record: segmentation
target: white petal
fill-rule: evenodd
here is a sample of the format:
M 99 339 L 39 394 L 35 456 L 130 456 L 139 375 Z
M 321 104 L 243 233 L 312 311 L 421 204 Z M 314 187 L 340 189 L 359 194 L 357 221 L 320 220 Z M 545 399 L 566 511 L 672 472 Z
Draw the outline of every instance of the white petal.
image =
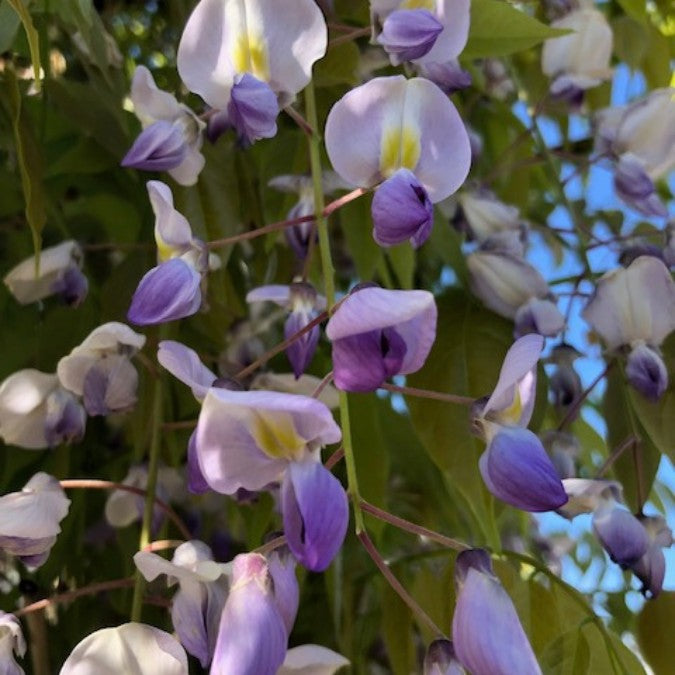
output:
M 204 398 L 208 389 L 218 377 L 202 363 L 195 351 L 178 342 L 168 340 L 160 342 L 157 357 L 160 364 L 179 380 L 191 388 L 194 396 L 200 401 Z
M 255 377 L 250 386 L 250 390 L 271 390 L 308 396 L 312 396 L 321 382 L 321 379 L 308 374 L 303 374 L 300 378 L 296 378 L 293 373 L 273 373 L 260 373 Z M 317 398 L 330 408 L 335 410 L 339 405 L 339 395 L 337 389 L 328 383 Z
M 333 675 L 341 668 L 349 665 L 350 661 L 343 656 L 327 648 L 317 645 L 308 644 L 288 649 L 284 662 L 276 675 Z
M 188 675 L 187 657 L 182 647 L 170 634 L 150 626 L 138 623 L 128 623 L 114 628 L 101 629 L 89 635 L 77 645 L 62 667 L 59 675 L 158 675 Z
M 134 111 L 142 123 L 144 127 L 158 120 L 174 121 L 181 113 L 181 108 L 174 96 L 158 88 L 150 71 L 144 65 L 139 65 L 135 69 L 131 87 L 131 99 L 134 105 Z
M 188 145 L 186 156 L 182 163 L 177 167 L 168 171 L 169 175 L 179 184 L 185 186 L 191 186 L 197 184 L 198 177 L 205 165 L 205 158 L 201 153 L 199 147 L 194 145 Z
M 192 241 L 192 233 L 191 228 L 186 218 L 174 208 L 173 197 L 169 186 L 159 181 L 148 181 L 147 186 L 148 193 L 155 217 L 155 237 L 160 253 L 160 260 L 164 260 L 171 256 L 163 256 L 162 246 L 178 249 L 188 248 Z
M 431 50 L 422 58 L 415 60 L 416 64 L 437 62 L 444 63 L 451 60 L 456 59 L 467 43 L 470 20 L 470 0 L 435 0 L 435 15 L 443 26 L 443 30 L 439 35 Z
M 291 287 L 287 285 L 280 285 L 276 284 L 258 287 L 248 292 L 246 296 L 246 303 L 270 301 L 282 307 L 287 307 L 290 301 Z
M 565 505 L 557 510 L 559 514 L 569 519 L 583 513 L 592 513 L 601 506 L 618 501 L 622 501 L 623 488 L 618 482 L 614 481 L 572 478 L 563 479 L 562 483 L 569 500 Z

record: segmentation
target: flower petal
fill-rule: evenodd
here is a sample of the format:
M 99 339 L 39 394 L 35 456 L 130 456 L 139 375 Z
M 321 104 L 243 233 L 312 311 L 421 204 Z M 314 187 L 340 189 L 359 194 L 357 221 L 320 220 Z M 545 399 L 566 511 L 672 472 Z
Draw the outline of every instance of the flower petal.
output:
M 653 349 L 644 344 L 640 343 L 633 348 L 628 357 L 626 368 L 626 376 L 633 387 L 649 400 L 656 401 L 665 393 L 669 383 L 669 375 L 662 357 Z
M 350 661 L 340 654 L 322 646 L 311 644 L 306 644 L 288 649 L 284 662 L 276 675 L 332 675 L 342 668 L 350 665 Z
M 614 502 L 610 502 L 595 511 L 592 521 L 594 532 L 612 560 L 624 568 L 637 563 L 647 551 L 650 542 L 647 532 L 639 520 L 627 510 L 618 506 Z
M 435 17 L 432 13 L 425 9 L 403 9 L 395 11 L 388 15 L 383 24 L 382 31 L 376 39 L 381 44 L 390 56 L 393 65 L 419 58 L 425 55 L 430 51 L 443 28 L 442 24 Z
M 134 105 L 134 112 L 144 125 L 144 126 L 158 120 L 174 121 L 181 113 L 181 108 L 176 99 L 173 95 L 158 88 L 150 71 L 144 65 L 139 65 L 135 69 L 132 81 L 130 97 Z
M 192 242 L 192 231 L 186 218 L 174 208 L 173 196 L 169 186 L 161 181 L 148 181 L 146 185 L 150 201 L 155 217 L 155 237 L 160 253 L 160 260 L 165 260 L 172 256 L 162 249 L 168 248 L 182 253 L 189 248 Z
M 203 400 L 208 390 L 216 382 L 217 376 L 201 362 L 196 352 L 179 342 L 170 340 L 164 340 L 159 343 L 157 357 L 159 363 L 175 377 L 191 388 L 193 394 L 197 400 Z
M 277 97 L 268 84 L 259 80 L 249 73 L 245 73 L 235 79 L 227 109 L 228 121 L 235 129 L 239 138 L 248 145 L 262 138 L 273 138 L 277 132 L 276 118 L 279 112 Z
M 187 150 L 185 139 L 180 127 L 173 123 L 165 120 L 159 120 L 144 129 L 139 135 L 120 163 L 124 167 L 152 171 L 164 171 L 176 168 L 184 161 Z

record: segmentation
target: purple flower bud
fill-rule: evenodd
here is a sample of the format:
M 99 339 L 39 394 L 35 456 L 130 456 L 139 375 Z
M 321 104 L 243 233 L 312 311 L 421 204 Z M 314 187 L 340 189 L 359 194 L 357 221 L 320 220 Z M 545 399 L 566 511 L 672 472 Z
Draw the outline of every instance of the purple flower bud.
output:
M 431 50 L 444 27 L 432 13 L 424 9 L 402 9 L 394 11 L 388 15 L 383 24 L 382 31 L 377 39 L 390 56 L 393 65 L 423 57 Z
M 82 406 L 74 395 L 62 388 L 56 388 L 46 399 L 45 436 L 50 448 L 62 443 L 78 442 L 83 438 L 86 424 L 86 414 Z
M 200 274 L 191 266 L 180 258 L 173 258 L 150 270 L 141 280 L 133 296 L 127 317 L 135 325 L 148 325 L 162 323 L 190 316 L 196 313 L 201 305 Z
M 480 472 L 489 491 L 504 502 L 523 510 L 533 512 L 540 512 L 554 510 L 566 503 L 568 499 L 561 481 L 539 438 L 529 430 L 515 427 L 501 427 L 491 440 L 479 463 Z
M 627 204 L 642 214 L 648 217 L 668 217 L 668 211 L 657 195 L 654 184 L 637 157 L 630 154 L 624 154 L 620 159 L 616 167 L 614 178 L 614 185 L 618 196 Z
M 439 638 L 430 643 L 424 658 L 423 669 L 423 675 L 464 675 L 465 671 L 456 659 L 454 647 L 452 641 L 443 638 Z
M 426 191 L 412 172 L 407 169 L 399 169 L 377 189 L 373 197 L 371 211 L 374 226 L 373 235 L 378 244 L 386 247 L 410 240 L 412 246 L 416 248 L 425 242 L 430 234 L 433 223 L 433 206 Z
M 672 531 L 666 524 L 664 519 L 659 516 L 640 516 L 640 520 L 645 528 L 650 540 L 650 544 L 646 552 L 639 561 L 632 566 L 633 573 L 639 578 L 643 585 L 641 590 L 644 595 L 648 594 L 652 599 L 658 596 L 662 589 L 665 576 L 666 561 L 662 549 L 670 547 L 673 542 Z
M 212 674 L 263 675 L 275 675 L 283 662 L 286 652 L 288 636 L 274 596 L 273 581 L 265 557 L 255 553 L 237 555 L 233 562 L 232 585 L 221 619 L 211 669 Z
M 649 538 L 645 529 L 638 519 L 627 510 L 618 506 L 615 501 L 610 501 L 595 511 L 592 520 L 593 530 L 610 557 L 612 561 L 624 568 L 634 565 L 647 551 L 649 544 Z
M 468 87 L 472 84 L 472 79 L 471 74 L 461 68 L 456 60 L 452 60 L 444 63 L 431 62 L 421 64 L 420 71 L 423 76 L 433 82 L 442 89 L 445 93 L 450 94 Z M 475 139 L 471 139 L 472 132 L 469 131 L 469 137 L 472 144 L 472 158 L 475 160 L 480 153 L 474 152 L 474 145 Z M 475 131 L 472 135 L 476 136 Z
M 59 295 L 66 304 L 73 307 L 79 306 L 86 296 L 88 291 L 88 281 L 86 277 L 78 267 L 73 266 L 68 268 L 61 277 L 60 276 L 52 286 L 52 292 Z
M 317 306 L 317 292 L 311 285 L 304 283 L 295 283 L 290 286 L 289 293 L 289 302 L 291 306 L 291 312 L 285 323 L 284 333 L 286 340 L 301 330 L 318 315 Z M 320 334 L 319 326 L 317 325 L 287 347 L 285 351 L 297 380 L 301 376 L 311 361 L 317 346 Z
M 290 462 L 281 489 L 281 495 L 284 529 L 291 552 L 301 564 L 311 571 L 323 571 L 328 567 L 342 545 L 348 525 L 349 511 L 346 494 L 341 484 L 320 462 L 310 459 L 300 462 Z
M 649 400 L 656 401 L 662 396 L 668 387 L 669 381 L 668 372 L 661 356 L 652 348 L 642 342 L 634 347 L 628 357 L 626 368 L 626 375 L 632 386 Z
M 312 235 L 317 239 L 317 234 L 314 220 L 284 228 L 284 234 L 287 242 L 299 259 L 304 261 L 307 255 Z M 287 219 L 290 220 L 301 217 L 314 214 L 314 205 L 313 201 L 301 200 L 287 212 Z
M 248 73 L 237 77 L 231 91 L 231 97 L 227 107 L 227 111 L 229 123 L 234 127 L 241 141 L 246 144 L 251 144 L 260 138 L 270 138 L 275 136 L 277 132 L 276 118 L 279 112 L 279 108 L 276 95 L 269 85 Z
M 541 675 L 541 671 L 511 600 L 496 576 L 492 572 L 488 554 L 484 551 L 461 551 L 456 560 L 456 574 L 457 599 L 452 626 L 453 645 L 459 661 L 474 675 Z
M 121 166 L 151 171 L 164 171 L 176 168 L 184 161 L 187 153 L 187 147 L 184 135 L 180 127 L 166 120 L 158 120 L 143 130 L 121 162 Z

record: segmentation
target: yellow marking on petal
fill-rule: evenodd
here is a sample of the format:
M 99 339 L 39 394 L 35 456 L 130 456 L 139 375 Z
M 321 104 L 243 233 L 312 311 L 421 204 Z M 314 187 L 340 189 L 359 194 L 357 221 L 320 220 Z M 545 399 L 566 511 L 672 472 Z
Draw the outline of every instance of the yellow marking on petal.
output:
M 180 255 L 182 253 L 177 249 L 172 247 L 167 242 L 163 240 L 157 231 L 155 231 L 155 241 L 157 246 L 158 258 L 159 262 L 165 262 Z
M 402 128 L 390 127 L 385 129 L 382 140 L 380 159 L 380 169 L 383 176 L 388 178 L 400 168 L 405 168 L 412 171 L 418 163 L 421 151 L 420 135 L 418 130 L 410 126 L 403 126 Z
M 300 459 L 307 445 L 307 441 L 298 434 L 295 428 L 292 417 L 286 413 L 272 413 L 262 414 L 256 413 L 250 431 L 251 435 L 260 449 L 271 458 L 292 460 Z
M 506 424 L 514 425 L 518 425 L 522 412 L 522 402 L 519 389 L 516 385 L 515 390 L 514 399 L 511 405 L 503 410 L 499 411 L 498 416 L 499 421 Z
M 253 75 L 258 79 L 265 82 L 269 80 L 269 69 L 266 45 L 262 37 L 247 33 L 239 36 L 234 49 L 233 62 L 236 70 L 241 73 L 247 72 Z
M 433 13 L 435 10 L 436 3 L 435 0 L 403 0 L 400 5 L 400 9 L 425 9 Z

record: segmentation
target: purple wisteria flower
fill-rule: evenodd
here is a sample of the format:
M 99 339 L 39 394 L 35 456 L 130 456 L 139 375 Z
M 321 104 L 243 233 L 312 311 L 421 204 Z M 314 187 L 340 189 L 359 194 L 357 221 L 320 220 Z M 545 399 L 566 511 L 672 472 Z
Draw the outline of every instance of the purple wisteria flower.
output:
M 162 323 L 193 315 L 200 309 L 202 302 L 202 287 L 205 276 L 210 267 L 218 265 L 219 259 L 210 257 L 204 242 L 193 237 L 188 220 L 174 208 L 171 190 L 167 185 L 158 181 L 148 181 L 147 187 L 152 207 L 155 214 L 155 235 L 158 251 L 158 265 L 143 276 L 133 296 L 127 316 L 132 323 L 139 325 L 148 325 Z
M 68 240 L 58 245 L 40 250 L 37 267 L 34 255 L 24 260 L 7 273 L 3 280 L 8 289 L 20 304 L 29 304 L 43 299 L 51 295 L 57 295 L 67 304 L 74 307 L 78 306 L 86 297 L 88 289 L 88 282 L 81 270 L 83 262 L 83 253 L 76 241 Z
M 452 641 L 443 638 L 439 638 L 431 642 L 425 654 L 423 666 L 423 675 L 465 675 L 465 670 L 456 658 L 455 650 Z
M 268 301 L 290 310 L 284 326 L 284 337 L 287 339 L 304 328 L 326 308 L 326 300 L 309 284 L 305 282 L 296 282 L 290 285 L 271 285 L 259 287 L 249 292 L 245 298 L 248 303 Z M 320 329 L 317 325 L 287 347 L 285 352 L 296 378 L 300 377 L 311 361 L 317 346 L 320 334 Z
M 507 352 L 496 387 L 474 423 L 487 442 L 487 447 L 479 461 L 480 472 L 489 491 L 499 499 L 517 508 L 533 512 L 553 510 L 563 505 L 568 499 L 556 469 L 538 437 L 526 428 L 533 412 L 536 389 L 536 366 L 543 347 L 543 339 L 540 335 L 530 334 L 518 339 Z
M 57 480 L 44 472 L 39 472 L 33 476 L 20 492 L 11 493 L 0 497 L 0 549 L 19 558 L 30 569 L 37 568 L 46 561 L 60 531 L 60 522 L 68 513 L 70 502 Z
M 405 291 L 387 290 L 372 286 L 353 289 L 349 296 L 344 299 L 327 324 L 326 334 L 333 344 L 333 361 L 334 381 L 337 388 L 347 391 L 363 392 L 374 391 L 393 375 L 413 373 L 422 367 L 435 340 L 437 311 L 433 295 L 427 291 L 417 290 Z
M 320 402 L 309 397 L 265 391 L 239 392 L 210 388 L 204 400 L 195 434 L 195 452 L 202 476 L 214 491 L 233 495 L 240 489 L 259 491 L 281 481 L 281 506 L 285 533 L 291 550 L 296 559 L 309 569 L 319 571 L 326 569 L 341 546 L 348 523 L 348 507 L 345 493 L 339 481 L 321 464 L 319 453 L 322 445 L 339 442 L 341 434 L 328 408 Z
M 524 226 L 523 220 L 517 207 L 503 203 L 493 193 L 483 190 L 470 190 L 461 192 L 458 202 L 461 208 L 461 229 L 467 229 L 470 237 L 480 243 L 486 241 L 493 235 L 506 231 L 514 231 L 521 233 Z
M 250 143 L 260 138 L 268 138 L 276 135 L 276 117 L 280 108 L 288 104 L 310 82 L 313 63 L 325 54 L 327 43 L 327 27 L 319 7 L 311 0 L 278 0 L 273 4 L 259 0 L 200 0 L 188 19 L 178 48 L 177 63 L 179 74 L 188 89 L 198 94 L 217 112 L 209 134 L 215 136 L 226 128 L 234 127 L 241 140 Z
M 662 261 L 652 256 L 640 256 L 626 268 L 619 268 L 605 274 L 598 282 L 594 294 L 582 312 L 582 316 L 602 338 L 610 352 L 625 346 L 630 349 L 626 370 L 626 374 L 630 382 L 639 392 L 652 401 L 659 399 L 667 389 L 669 382 L 668 373 L 658 347 L 675 328 L 675 285 L 668 269 Z
M 23 658 L 26 651 L 26 644 L 20 624 L 14 615 L 0 610 L 0 671 L 5 675 L 24 675 L 24 670 L 15 662 L 15 655 Z
M 60 670 L 58 675 L 81 675 L 92 673 L 99 675 L 158 675 L 188 675 L 188 664 L 186 654 L 179 642 L 168 633 L 154 627 L 139 623 L 127 623 L 120 626 L 98 630 L 84 638 L 74 649 Z
M 86 413 L 80 402 L 72 393 L 61 386 L 57 376 L 32 369 L 15 372 L 0 384 L 0 436 L 6 444 L 31 449 L 51 448 L 63 443 L 78 442 L 83 438 L 86 424 Z
M 443 200 L 458 189 L 468 175 L 471 159 L 470 143 L 466 129 L 457 111 L 446 95 L 434 83 L 422 78 L 406 79 L 400 76 L 375 78 L 349 92 L 333 106 L 327 118 L 325 136 L 327 153 L 337 173 L 350 184 L 365 188 L 379 185 L 372 202 L 373 234 L 377 242 L 386 246 L 410 240 L 414 247 L 421 245 L 430 234 L 433 218 L 432 204 Z
M 639 578 L 643 585 L 641 589 L 642 593 L 652 598 L 656 598 L 661 592 L 665 576 L 666 563 L 663 548 L 669 548 L 673 543 L 673 536 L 672 531 L 661 516 L 640 516 L 639 518 L 649 537 L 649 545 L 645 554 L 632 567 L 633 573 Z
M 432 49 L 439 35 L 443 30 L 443 24 L 427 9 L 400 9 L 392 12 L 386 17 L 382 25 L 382 29 L 378 36 L 377 40 L 389 55 L 393 65 L 423 57 Z
M 122 166 L 151 171 L 167 171 L 179 184 L 188 186 L 196 183 L 205 161 L 200 151 L 202 144 L 205 125 L 187 106 L 178 103 L 174 96 L 158 88 L 151 73 L 146 67 L 141 65 L 136 67 L 131 88 L 131 99 L 134 105 L 134 111 L 142 124 L 143 130 L 121 162 Z
M 474 675 L 541 675 L 541 670 L 511 600 L 493 571 L 489 554 L 480 548 L 461 552 L 457 557 L 455 565 L 455 580 L 457 599 L 452 625 L 453 644 L 458 660 Z
M 127 326 L 117 322 L 109 322 L 98 327 L 78 346 L 73 349 L 69 355 L 62 358 L 57 365 L 57 374 L 60 381 L 65 388 L 82 398 L 87 413 L 92 416 L 127 411 L 135 405 L 138 380 L 138 373 L 129 359 L 145 345 L 145 336 L 136 333 Z

